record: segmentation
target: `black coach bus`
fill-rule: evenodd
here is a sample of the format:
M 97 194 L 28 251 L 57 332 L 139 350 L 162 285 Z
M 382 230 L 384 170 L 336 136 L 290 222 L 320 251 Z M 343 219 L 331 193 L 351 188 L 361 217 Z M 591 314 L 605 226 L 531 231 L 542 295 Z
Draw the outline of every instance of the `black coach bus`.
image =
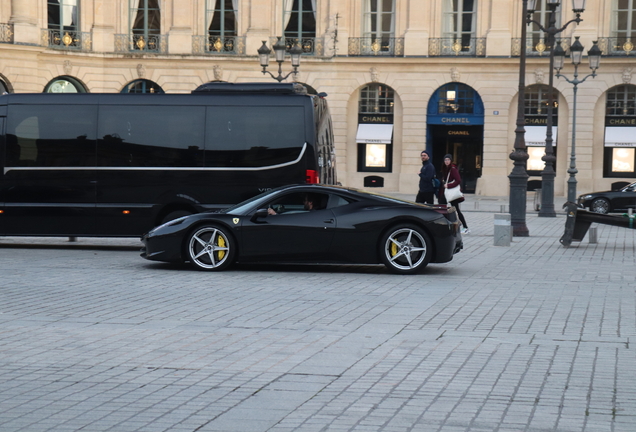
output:
M 9 94 L 0 97 L 0 235 L 75 236 L 138 236 L 156 225 L 183 215 L 230 206 L 273 187 L 296 183 L 336 183 L 332 125 L 325 98 L 308 94 L 300 84 L 247 84 L 209 83 L 188 94 Z

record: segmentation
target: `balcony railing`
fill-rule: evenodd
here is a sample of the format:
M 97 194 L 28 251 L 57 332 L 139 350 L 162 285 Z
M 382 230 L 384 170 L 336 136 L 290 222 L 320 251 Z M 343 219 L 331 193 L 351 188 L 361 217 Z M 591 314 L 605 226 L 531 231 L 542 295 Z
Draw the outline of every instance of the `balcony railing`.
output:
M 599 38 L 598 45 L 601 50 L 603 55 L 608 56 L 632 56 L 636 55 L 636 38 L 618 37 L 609 37 L 605 38 Z
M 303 55 L 312 56 L 318 56 L 323 55 L 324 47 L 322 38 L 302 38 L 285 37 L 283 40 L 285 44 L 287 53 L 295 44 L 299 44 Z M 277 43 L 278 39 L 277 37 L 270 37 L 270 47 Z M 272 56 L 274 53 L 272 49 Z
M 168 51 L 168 39 L 167 35 L 149 35 L 147 36 L 135 34 L 115 34 L 115 52 L 122 53 L 151 53 L 166 54 Z
M 50 48 L 67 50 L 84 51 L 92 51 L 92 40 L 90 32 L 81 32 L 66 30 L 42 29 L 41 33 L 42 45 Z
M 361 38 L 349 38 L 348 45 L 348 56 L 389 56 L 400 57 L 404 56 L 404 38 L 380 38 L 365 37 Z
M 245 37 L 235 37 L 237 36 L 227 37 L 206 35 L 204 36 L 192 36 L 192 50 L 193 54 L 226 55 L 245 55 Z
M 13 24 L 4 23 L 0 23 L 0 43 L 13 43 L 14 41 L 14 35 Z
M 538 41 L 532 38 L 527 38 L 525 46 L 526 54 L 528 56 L 549 56 L 550 52 L 548 47 L 543 39 Z M 511 52 L 511 57 L 518 57 L 521 55 L 522 43 L 522 38 L 516 38 L 512 39 Z M 569 50 L 571 40 L 568 38 L 556 38 L 556 42 L 561 42 L 561 46 L 565 51 Z
M 446 56 L 484 57 L 486 54 L 486 38 L 429 38 L 429 57 Z

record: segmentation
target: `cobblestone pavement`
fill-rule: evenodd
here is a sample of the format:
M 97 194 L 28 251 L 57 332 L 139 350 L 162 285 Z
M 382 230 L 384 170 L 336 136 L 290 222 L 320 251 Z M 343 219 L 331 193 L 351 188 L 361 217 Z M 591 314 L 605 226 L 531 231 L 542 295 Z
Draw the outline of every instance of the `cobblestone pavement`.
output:
M 566 249 L 557 242 L 563 232 L 565 217 L 541 218 L 529 212 L 527 222 L 531 237 L 515 239 L 510 247 L 493 247 L 493 212 L 473 210 L 467 202 L 465 214 L 472 232 L 465 237 L 465 248 L 450 264 L 432 265 L 420 276 L 396 276 L 377 266 L 244 266 L 216 274 L 191 271 L 187 267 L 147 262 L 138 256 L 136 240 L 55 240 L 0 238 L 0 431 L 366 431 L 631 432 L 636 430 L 636 359 L 634 353 L 636 325 L 635 231 L 599 225 L 597 245 L 584 241 Z

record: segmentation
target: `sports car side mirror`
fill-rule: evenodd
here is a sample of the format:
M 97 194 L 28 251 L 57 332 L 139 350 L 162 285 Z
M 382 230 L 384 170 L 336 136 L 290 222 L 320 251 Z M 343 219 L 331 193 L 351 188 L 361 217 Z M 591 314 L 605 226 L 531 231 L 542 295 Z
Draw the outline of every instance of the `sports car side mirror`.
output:
M 252 217 L 251 219 L 254 223 L 257 219 L 261 218 L 264 218 L 268 216 L 268 209 L 264 208 L 266 209 L 258 209 Z

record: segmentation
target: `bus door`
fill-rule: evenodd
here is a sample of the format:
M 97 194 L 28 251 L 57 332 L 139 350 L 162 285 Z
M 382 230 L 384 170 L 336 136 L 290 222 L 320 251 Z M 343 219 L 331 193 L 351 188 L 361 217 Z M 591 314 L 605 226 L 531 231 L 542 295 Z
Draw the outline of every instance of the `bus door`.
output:
M 95 145 L 97 107 L 93 105 L 9 105 L 5 138 L 5 159 L 0 194 L 4 198 L 3 235 L 90 235 L 94 234 L 95 180 Z

